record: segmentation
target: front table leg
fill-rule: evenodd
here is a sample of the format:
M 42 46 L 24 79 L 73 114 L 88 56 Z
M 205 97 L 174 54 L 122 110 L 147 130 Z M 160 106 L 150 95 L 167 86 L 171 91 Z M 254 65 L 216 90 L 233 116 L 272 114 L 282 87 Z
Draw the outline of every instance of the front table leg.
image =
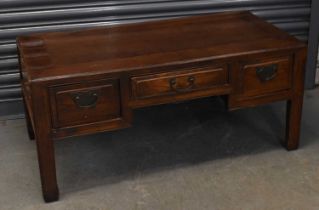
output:
M 59 200 L 59 194 L 56 175 L 55 160 L 54 146 L 54 142 L 52 138 L 51 130 L 52 126 L 51 124 L 50 107 L 50 103 L 47 88 L 41 85 L 32 87 L 34 88 L 33 93 L 34 94 L 33 101 L 33 105 L 35 130 L 35 136 L 37 147 L 37 151 L 41 180 L 43 196 L 46 202 L 51 202 Z
M 283 144 L 286 148 L 288 150 L 294 150 L 298 148 L 299 144 L 300 133 L 301 125 L 302 109 L 303 101 L 303 97 L 301 96 L 294 99 L 287 101 L 287 114 L 286 119 L 287 117 L 286 124 L 286 138 Z
M 57 201 L 59 198 L 59 192 L 58 188 L 56 175 L 55 160 L 54 147 L 54 143 L 52 139 L 45 136 L 42 136 L 37 133 L 36 135 L 37 149 L 38 159 L 41 179 L 43 196 L 45 201 L 46 202 L 50 202 Z
M 306 49 L 303 49 L 295 54 L 295 62 L 294 69 L 292 95 L 291 99 L 287 101 L 286 137 L 285 141 L 283 143 L 287 150 L 294 150 L 298 148 L 299 144 L 301 124 L 303 103 L 304 87 L 305 63 L 306 57 Z

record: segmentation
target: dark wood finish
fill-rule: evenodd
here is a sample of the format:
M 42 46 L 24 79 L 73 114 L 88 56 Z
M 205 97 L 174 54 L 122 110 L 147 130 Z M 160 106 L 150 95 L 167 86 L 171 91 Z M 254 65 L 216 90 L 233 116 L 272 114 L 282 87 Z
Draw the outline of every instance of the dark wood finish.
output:
M 26 104 L 26 100 L 24 94 L 23 97 L 24 106 L 25 116 L 26 122 L 28 134 L 30 140 L 35 140 L 35 136 L 33 126 L 31 121 L 31 117 L 27 107 Z
M 22 84 L 22 92 L 23 92 L 22 96 L 24 108 L 25 114 L 25 118 L 27 127 L 28 135 L 30 140 L 35 140 L 35 136 L 33 122 L 32 111 L 31 107 L 33 107 L 28 103 L 31 103 L 30 86 L 23 76 L 23 72 L 21 70 L 20 72 L 20 77 Z
M 51 131 L 52 127 L 50 115 L 50 105 L 49 100 L 38 100 L 41 99 L 48 99 L 49 97 L 47 87 L 42 85 L 38 85 L 32 89 L 32 101 L 34 113 L 35 136 L 36 138 L 38 159 L 41 178 L 43 197 L 46 202 L 50 202 L 58 200 L 59 196 L 59 192 L 57 183 L 55 163 L 54 144 L 53 140 L 51 137 Z
M 242 90 L 241 97 L 250 97 L 264 95 L 269 93 L 278 92 L 285 90 L 287 90 L 291 87 L 291 83 L 292 65 L 290 57 L 279 57 L 279 58 L 259 60 L 252 63 L 242 65 L 242 75 L 243 79 L 241 80 L 242 84 Z M 267 75 L 265 77 L 263 80 L 263 75 Z M 270 73 L 267 78 L 268 71 Z
M 303 103 L 304 87 L 304 76 L 305 78 L 304 68 L 306 61 L 306 48 L 295 53 L 295 63 L 293 71 L 293 85 L 291 93 L 292 94 L 290 98 L 287 102 L 287 111 L 286 134 L 286 138 L 283 144 L 288 150 L 294 150 L 298 148 L 299 144 L 300 132 L 302 112 Z
M 108 121 L 120 118 L 121 117 L 119 80 L 99 80 L 101 81 L 85 82 L 78 84 L 66 85 L 58 86 L 50 88 L 52 116 L 53 124 L 54 128 L 68 127 L 103 121 Z
M 205 97 L 223 95 L 228 99 L 228 106 L 230 110 L 264 104 L 283 100 L 288 102 L 287 117 L 287 135 L 283 144 L 289 150 L 298 148 L 303 94 L 303 81 L 306 45 L 248 12 L 229 12 L 210 15 L 117 26 L 113 26 L 70 32 L 61 32 L 38 34 L 17 38 L 20 57 L 23 92 L 25 97 L 25 104 L 35 131 L 43 193 L 46 201 L 58 200 L 58 189 L 56 179 L 53 140 L 79 135 L 125 128 L 132 124 L 132 109 L 154 105 Z
M 206 65 L 200 66 L 201 64 L 199 62 L 198 67 L 189 68 L 189 70 L 168 72 L 163 73 L 132 77 L 131 81 L 132 87 L 132 95 L 134 99 L 141 99 L 146 98 L 157 97 L 165 95 L 173 95 L 195 91 L 199 91 L 203 89 L 207 89 L 228 84 L 228 70 L 226 65 L 224 66 L 215 67 L 210 65 Z

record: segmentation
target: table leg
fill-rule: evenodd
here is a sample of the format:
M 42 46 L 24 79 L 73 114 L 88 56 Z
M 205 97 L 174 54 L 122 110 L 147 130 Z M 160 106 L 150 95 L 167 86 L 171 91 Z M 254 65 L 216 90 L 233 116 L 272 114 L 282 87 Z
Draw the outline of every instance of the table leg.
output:
M 55 161 L 54 142 L 52 137 L 51 128 L 52 130 L 50 111 L 50 102 L 48 93 L 46 85 L 39 84 L 32 87 L 33 96 L 32 98 L 34 125 L 35 138 L 37 147 L 37 151 L 40 174 L 42 187 L 43 197 L 46 202 L 51 202 L 59 200 L 59 192 L 57 183 Z
M 23 97 L 25 116 L 26 123 L 28 134 L 30 140 L 34 140 L 35 138 L 35 136 L 31 120 L 30 115 L 28 109 L 26 105 L 26 102 L 24 96 Z
M 59 198 L 59 192 L 58 188 L 56 175 L 55 160 L 54 147 L 54 143 L 52 139 L 42 135 L 40 133 L 36 133 L 37 152 L 41 179 L 43 196 L 45 201 L 46 202 L 50 202 L 57 201 Z
M 288 101 L 287 104 L 287 110 L 286 131 L 286 138 L 283 144 L 285 146 L 287 150 L 293 150 L 298 149 L 300 136 L 301 122 L 302 113 L 303 97 L 301 96 Z
M 298 148 L 299 144 L 301 124 L 302 112 L 303 103 L 304 87 L 305 64 L 306 56 L 306 51 L 305 49 L 295 53 L 295 59 L 293 75 L 292 88 L 292 94 L 291 98 L 287 101 L 287 109 L 286 132 L 286 138 L 283 144 L 287 150 L 294 150 Z
M 26 109 L 25 114 L 26 124 L 29 138 L 30 140 L 34 140 L 35 138 L 35 136 L 31 121 L 30 116 L 27 110 Z

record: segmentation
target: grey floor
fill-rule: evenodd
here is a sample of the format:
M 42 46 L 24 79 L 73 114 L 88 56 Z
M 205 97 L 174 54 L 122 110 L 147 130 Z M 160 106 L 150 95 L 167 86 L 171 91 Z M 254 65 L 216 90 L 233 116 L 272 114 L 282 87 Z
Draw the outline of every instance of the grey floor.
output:
M 185 103 L 160 106 L 137 110 L 133 127 L 125 130 L 69 139 L 56 142 L 57 169 L 61 198 L 57 203 L 45 204 L 42 200 L 37 162 L 35 142 L 28 140 L 24 120 L 0 120 L 0 210 L 25 209 L 93 210 L 97 209 L 106 210 L 216 210 L 272 210 L 319 210 L 319 89 L 306 92 L 300 150 L 288 152 L 279 145 L 279 141 L 284 135 L 284 121 L 285 107 L 283 103 L 232 112 L 227 112 L 222 101 L 217 98 L 204 99 Z

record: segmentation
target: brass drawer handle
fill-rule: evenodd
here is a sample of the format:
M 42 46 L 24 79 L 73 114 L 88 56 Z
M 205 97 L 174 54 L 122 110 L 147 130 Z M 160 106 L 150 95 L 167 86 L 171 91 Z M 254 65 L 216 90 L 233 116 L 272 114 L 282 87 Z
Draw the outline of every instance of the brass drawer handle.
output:
M 81 108 L 94 108 L 96 106 L 98 99 L 98 93 L 90 91 L 86 91 L 88 92 L 71 93 L 73 100 L 78 107 Z
M 171 80 L 169 81 L 171 90 L 175 91 L 176 92 L 186 92 L 194 88 L 195 82 L 195 77 L 191 76 L 189 76 L 187 80 L 188 81 L 188 85 L 186 87 L 182 88 L 177 86 L 176 78 L 169 79 Z
M 278 66 L 277 64 L 272 64 L 272 65 L 261 67 L 257 67 L 256 69 L 256 73 L 261 82 L 265 82 L 269 81 L 273 79 L 277 76 Z

